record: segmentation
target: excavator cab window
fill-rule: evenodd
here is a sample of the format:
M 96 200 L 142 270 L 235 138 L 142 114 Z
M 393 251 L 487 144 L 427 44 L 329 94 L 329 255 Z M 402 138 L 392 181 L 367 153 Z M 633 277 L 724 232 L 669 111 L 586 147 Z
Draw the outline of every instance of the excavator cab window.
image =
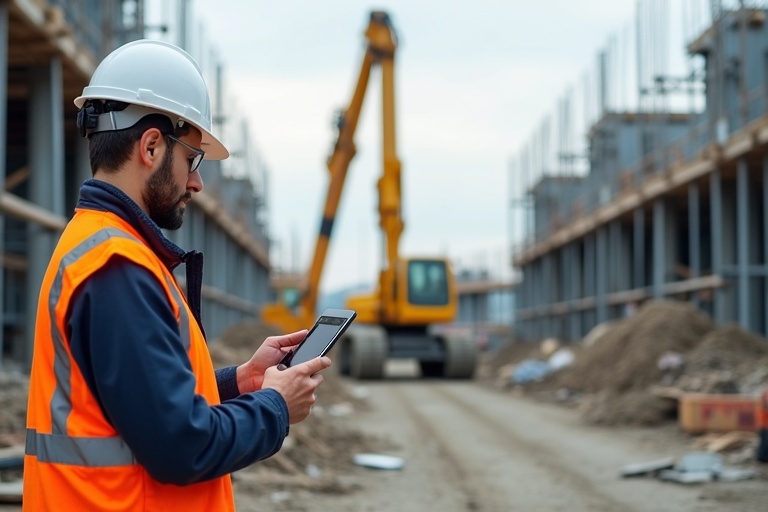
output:
M 447 305 L 449 302 L 448 279 L 446 266 L 444 262 L 435 260 L 411 260 L 408 264 L 408 302 L 414 305 L 435 306 Z
M 300 301 L 301 297 L 301 293 L 299 289 L 291 287 L 287 287 L 281 291 L 281 298 L 283 303 L 287 308 L 292 310 L 297 307 Z

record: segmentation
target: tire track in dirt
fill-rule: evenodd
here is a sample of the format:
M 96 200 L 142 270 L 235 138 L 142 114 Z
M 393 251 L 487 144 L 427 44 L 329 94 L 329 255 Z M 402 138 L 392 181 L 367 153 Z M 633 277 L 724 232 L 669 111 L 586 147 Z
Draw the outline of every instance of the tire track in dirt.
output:
M 475 403 L 458 395 L 467 386 L 441 383 L 430 386 L 430 391 L 455 407 L 457 411 L 463 411 L 469 416 L 473 417 L 480 426 L 489 433 L 488 439 L 494 439 L 498 447 L 509 451 L 510 457 L 523 457 L 535 462 L 536 466 L 544 470 L 548 477 L 556 481 L 560 489 L 566 488 L 572 491 L 567 493 L 581 501 L 589 510 L 610 512 L 618 510 L 631 511 L 627 503 L 620 502 L 598 489 L 583 470 L 575 470 L 564 464 L 562 456 L 555 452 L 555 442 L 545 445 L 521 438 L 514 428 L 487 413 L 487 409 L 479 406 Z M 477 396 L 476 387 L 471 393 L 473 397 Z
M 439 476 L 449 478 L 454 488 L 463 496 L 467 511 L 481 511 L 485 510 L 481 505 L 479 499 L 480 493 L 468 484 L 471 480 L 465 471 L 461 460 L 457 458 L 447 442 L 441 437 L 439 429 L 431 419 L 427 418 L 418 405 L 407 395 L 402 385 L 393 386 L 393 394 L 403 409 L 414 422 L 417 429 L 427 438 L 437 442 L 440 448 L 438 452 L 443 461 L 441 465 L 443 474 Z
M 512 427 L 485 413 L 487 407 L 501 404 L 492 395 L 484 396 L 483 405 L 458 397 L 455 388 L 461 390 L 472 384 L 453 384 L 442 381 L 414 383 L 394 386 L 403 407 L 428 435 L 440 444 L 445 459 L 453 468 L 452 473 L 461 480 L 462 493 L 467 497 L 468 510 L 587 510 L 601 512 L 627 511 L 632 509 L 627 504 L 601 492 L 586 475 L 563 464 L 561 457 L 548 446 L 521 438 Z M 466 392 L 476 398 L 478 388 L 474 387 Z

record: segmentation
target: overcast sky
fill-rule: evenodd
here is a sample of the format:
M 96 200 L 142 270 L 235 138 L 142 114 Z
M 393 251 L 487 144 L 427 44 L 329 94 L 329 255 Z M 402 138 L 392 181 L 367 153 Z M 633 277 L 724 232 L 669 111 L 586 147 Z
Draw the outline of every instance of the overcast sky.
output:
M 385 0 L 374 3 L 356 0 L 195 0 L 190 3 L 193 12 L 191 53 L 211 45 L 224 65 L 227 94 L 250 123 L 250 137 L 269 173 L 269 214 L 271 235 L 279 241 L 276 264 L 307 269 L 320 221 L 327 181 L 325 162 L 333 141 L 332 121 L 335 110 L 348 104 L 357 78 L 364 49 L 364 30 L 371 10 L 387 10 L 399 36 L 395 70 L 397 141 L 402 170 L 405 229 L 400 242 L 403 254 L 449 256 L 458 267 L 486 267 L 496 275 L 510 275 L 510 238 L 520 235 L 510 223 L 510 162 L 565 91 L 579 81 L 611 36 L 620 36 L 635 22 L 635 0 L 550 0 L 543 2 L 504 0 Z M 381 260 L 381 234 L 378 228 L 376 181 L 381 172 L 381 101 L 379 73 L 373 75 L 356 135 L 358 152 L 350 167 L 335 226 L 321 287 L 325 292 L 356 283 L 374 283 Z

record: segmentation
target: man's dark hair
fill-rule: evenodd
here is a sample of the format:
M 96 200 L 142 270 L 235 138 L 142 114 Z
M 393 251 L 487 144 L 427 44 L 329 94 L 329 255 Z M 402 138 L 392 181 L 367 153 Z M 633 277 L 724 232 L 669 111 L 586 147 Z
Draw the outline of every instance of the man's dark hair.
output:
M 89 155 L 92 174 L 93 176 L 99 168 L 109 173 L 116 172 L 129 158 L 135 143 L 139 141 L 146 130 L 157 127 L 163 134 L 173 134 L 178 137 L 185 135 L 189 130 L 189 123 L 184 123 L 183 127 L 174 127 L 169 117 L 159 113 L 145 116 L 131 127 L 121 130 L 99 132 L 89 135 Z M 104 112 L 113 111 L 121 111 L 127 107 L 128 103 L 113 101 L 109 101 L 100 106 Z M 170 146 L 175 142 L 167 138 Z M 88 100 L 90 102 L 99 100 Z

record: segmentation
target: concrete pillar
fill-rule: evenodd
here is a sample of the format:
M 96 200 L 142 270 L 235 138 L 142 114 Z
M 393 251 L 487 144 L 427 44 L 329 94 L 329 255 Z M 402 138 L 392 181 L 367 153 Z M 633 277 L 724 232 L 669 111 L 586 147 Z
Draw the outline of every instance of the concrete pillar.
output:
M 573 299 L 573 282 L 572 275 L 573 271 L 572 250 L 572 243 L 564 246 L 560 249 L 560 265 L 562 300 L 569 305 Z M 562 339 L 566 340 L 571 339 L 571 334 L 572 314 L 569 310 L 564 316 L 564 322 Z
M 763 186 L 761 191 L 762 199 L 760 203 L 762 206 L 762 213 L 763 218 L 762 227 L 762 249 L 763 259 L 762 263 L 763 275 L 762 289 L 763 305 L 762 317 L 764 321 L 761 332 L 764 336 L 768 336 L 768 152 L 763 156 L 762 177 Z
M 633 282 L 632 286 L 635 288 L 643 288 L 646 286 L 645 277 L 645 270 L 646 266 L 645 259 L 645 215 L 642 207 L 638 207 L 633 211 Z
M 689 263 L 690 277 L 695 278 L 701 276 L 701 228 L 700 205 L 700 192 L 698 183 L 693 182 L 688 187 L 688 221 L 689 225 L 688 234 L 689 256 Z M 691 299 L 691 303 L 698 308 L 701 304 L 699 291 L 694 293 Z
M 8 3 L 3 0 L 0 3 L 0 175 L 4 180 L 7 174 L 6 161 L 7 119 L 7 93 L 8 71 L 8 39 L 9 35 L 8 12 Z M 0 267 L 0 367 L 2 367 L 5 348 L 5 290 L 6 284 L 4 267 Z M 5 216 L 0 214 L 0 254 L 5 254 Z
M 580 284 L 582 278 L 583 268 L 581 262 L 579 241 L 570 245 L 570 252 L 572 275 L 570 278 L 572 288 L 571 301 L 578 299 L 582 296 Z M 579 340 L 583 334 L 581 330 L 581 310 L 573 310 L 570 315 L 570 338 L 574 341 Z
M 722 206 L 721 210 L 722 222 L 721 240 L 722 248 L 722 272 L 726 280 L 726 285 L 722 290 L 723 322 L 738 322 L 739 315 L 738 311 L 738 261 L 737 244 L 738 220 L 737 189 L 735 180 L 722 180 L 721 187 Z
M 595 256 L 596 238 L 595 234 L 589 234 L 584 239 L 585 248 L 584 257 L 584 288 L 585 290 L 584 297 L 594 297 L 596 293 L 595 280 Z M 584 314 L 585 322 L 584 328 L 589 331 L 595 324 L 596 313 L 594 309 L 591 310 L 585 310 Z
M 64 215 L 65 192 L 64 181 L 64 139 L 63 126 L 64 120 L 62 82 L 62 64 L 59 57 L 53 56 L 48 66 L 29 68 L 30 85 L 29 108 L 28 157 L 28 166 L 30 171 L 29 186 L 29 199 L 36 204 L 56 214 Z M 29 365 L 31 360 L 38 295 L 45 271 L 59 235 L 33 223 L 28 223 L 28 243 L 27 308 L 28 321 L 25 338 L 26 343 L 17 358 Z
M 737 286 L 738 322 L 745 329 L 750 329 L 749 276 L 749 271 L 748 267 L 749 259 L 748 222 L 749 194 L 748 189 L 749 183 L 748 168 L 745 158 L 740 158 L 737 163 L 736 204 L 736 221 L 737 253 L 736 257 L 737 269 Z
M 710 215 L 711 221 L 710 223 L 712 274 L 722 276 L 723 274 L 723 259 L 722 244 L 723 240 L 722 205 L 722 195 L 721 174 L 719 169 L 715 169 L 710 176 Z M 713 294 L 713 319 L 718 323 L 723 323 L 725 319 L 724 306 L 724 293 L 722 288 L 716 288 Z
M 653 298 L 658 300 L 663 298 L 663 289 L 665 269 L 665 207 L 663 199 L 659 198 L 653 202 L 653 218 L 652 277 L 652 294 Z
M 596 296 L 596 323 L 599 324 L 608 320 L 606 295 L 607 293 L 607 279 L 608 259 L 607 227 L 601 226 L 596 231 L 595 270 Z
M 617 219 L 613 219 L 605 225 L 606 247 L 606 257 L 605 261 L 606 265 L 604 269 L 605 274 L 605 293 L 609 294 L 616 291 L 617 287 L 619 255 L 616 251 L 618 244 L 618 239 L 616 231 L 618 224 Z

